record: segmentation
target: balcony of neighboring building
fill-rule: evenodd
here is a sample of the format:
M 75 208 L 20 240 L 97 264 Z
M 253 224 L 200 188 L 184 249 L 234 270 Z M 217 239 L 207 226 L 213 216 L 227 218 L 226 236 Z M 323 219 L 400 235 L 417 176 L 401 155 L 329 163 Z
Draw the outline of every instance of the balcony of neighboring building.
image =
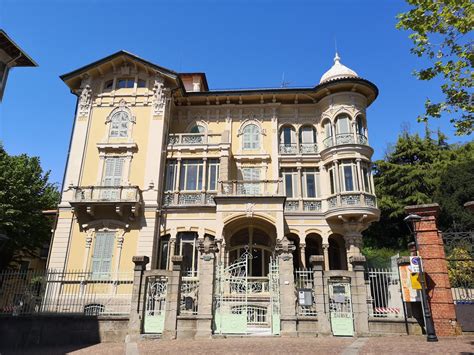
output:
M 120 216 L 128 215 L 137 216 L 142 202 L 141 195 L 141 191 L 138 186 L 78 186 L 73 187 L 74 191 L 73 200 L 69 202 L 74 208 L 76 215 L 86 214 L 93 218 L 98 213 L 102 214 L 110 212 L 114 212 Z

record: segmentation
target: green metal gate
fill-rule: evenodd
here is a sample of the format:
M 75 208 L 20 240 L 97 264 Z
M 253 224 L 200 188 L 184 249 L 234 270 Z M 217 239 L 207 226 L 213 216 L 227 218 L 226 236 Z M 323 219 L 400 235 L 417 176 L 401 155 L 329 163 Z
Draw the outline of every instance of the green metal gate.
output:
M 166 301 L 167 287 L 168 281 L 166 276 L 148 276 L 146 282 L 145 308 L 144 323 L 144 333 L 150 333 L 159 334 L 163 332 L 165 319 Z
M 333 280 L 329 279 L 329 306 L 331 325 L 333 335 L 338 336 L 354 336 L 354 331 L 352 304 L 351 300 L 350 281 L 348 280 Z
M 233 263 L 227 267 L 218 264 L 216 272 L 216 285 L 214 297 L 214 334 L 279 334 L 280 328 L 279 278 L 278 273 L 278 265 L 276 260 L 271 259 L 268 277 L 248 277 L 248 270 L 249 260 L 253 257 L 246 251 Z

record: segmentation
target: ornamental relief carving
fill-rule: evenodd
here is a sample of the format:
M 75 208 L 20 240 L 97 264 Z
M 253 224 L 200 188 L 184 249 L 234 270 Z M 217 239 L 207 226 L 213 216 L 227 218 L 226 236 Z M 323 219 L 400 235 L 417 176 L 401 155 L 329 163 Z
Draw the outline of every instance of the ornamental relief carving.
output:
M 152 103 L 153 115 L 155 116 L 164 114 L 165 103 L 166 101 L 166 95 L 167 97 L 164 87 L 164 78 L 161 76 L 157 75 L 155 78 L 153 88 L 153 94 Z
M 79 97 L 78 108 L 78 120 L 87 120 L 88 117 L 92 106 L 92 91 L 91 87 L 88 83 L 82 90 Z

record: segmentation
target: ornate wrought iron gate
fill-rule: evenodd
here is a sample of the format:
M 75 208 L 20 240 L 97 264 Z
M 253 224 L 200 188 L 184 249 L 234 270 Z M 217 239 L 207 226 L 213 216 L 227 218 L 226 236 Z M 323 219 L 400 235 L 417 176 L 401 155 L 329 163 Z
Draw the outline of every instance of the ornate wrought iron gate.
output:
M 165 276 L 148 276 L 146 283 L 144 327 L 144 333 L 162 333 L 164 327 L 166 303 L 167 283 L 169 282 Z
M 218 264 L 216 272 L 216 285 L 214 297 L 214 334 L 248 334 L 252 333 L 271 334 L 279 334 L 280 330 L 279 276 L 277 260 L 271 259 L 268 277 L 260 277 L 256 278 L 248 276 L 248 270 L 249 260 L 253 257 L 246 251 L 233 263 L 227 267 Z
M 329 305 L 331 325 L 333 335 L 338 336 L 354 336 L 354 331 L 352 304 L 351 300 L 350 281 L 348 280 L 342 280 L 329 280 Z

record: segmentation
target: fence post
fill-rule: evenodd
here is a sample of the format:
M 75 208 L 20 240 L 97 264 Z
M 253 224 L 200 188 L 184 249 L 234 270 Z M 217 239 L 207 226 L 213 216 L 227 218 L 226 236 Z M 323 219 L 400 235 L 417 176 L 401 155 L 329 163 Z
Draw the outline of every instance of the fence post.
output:
M 297 336 L 296 327 L 296 313 L 295 306 L 296 302 L 293 263 L 293 257 L 292 253 L 295 249 L 293 242 L 289 241 L 285 235 L 277 244 L 275 250 L 278 256 L 280 289 L 281 335 L 284 336 Z
M 127 341 L 135 341 L 139 336 L 141 332 L 142 326 L 142 308 L 144 304 L 145 286 L 145 280 L 143 276 L 144 271 L 146 270 L 146 266 L 149 262 L 149 258 L 146 256 L 135 256 L 131 259 L 135 265 L 134 270 L 133 286 L 132 290 L 131 307 L 129 319 Z
M 327 312 L 326 302 L 327 298 L 324 286 L 324 280 L 323 278 L 325 259 L 323 255 L 312 255 L 309 261 L 313 271 L 314 292 L 315 296 L 315 303 L 318 321 L 319 329 L 319 333 L 324 334 L 331 334 L 331 329 L 329 319 L 329 312 Z
M 200 240 L 199 243 L 198 248 L 201 255 L 199 272 L 198 309 L 197 329 L 195 337 L 198 338 L 210 338 L 212 333 L 212 300 L 214 289 L 215 254 L 218 250 L 215 240 L 206 234 L 204 240 Z
M 172 256 L 171 260 L 172 262 L 172 270 L 171 277 L 168 278 L 166 300 L 165 316 L 164 327 L 162 335 L 163 339 L 176 339 L 177 331 L 177 317 L 180 306 L 180 297 L 182 273 L 182 266 L 181 266 L 183 258 L 182 256 Z
M 365 264 L 366 260 L 364 256 L 351 256 L 349 261 L 352 265 L 352 269 L 354 273 L 354 277 L 351 281 L 351 289 L 354 320 L 355 330 L 358 335 L 364 335 L 369 333 L 368 313 L 367 302 L 367 291 L 364 274 L 365 270 Z

